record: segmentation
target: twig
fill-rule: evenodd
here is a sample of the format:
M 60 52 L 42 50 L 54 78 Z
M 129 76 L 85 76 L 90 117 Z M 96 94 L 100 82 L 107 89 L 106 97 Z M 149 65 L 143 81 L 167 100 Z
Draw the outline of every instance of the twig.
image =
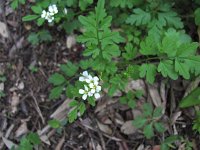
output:
M 36 106 L 36 110 L 41 118 L 43 124 L 45 124 L 45 121 L 43 116 L 39 107 L 36 99 L 32 91 L 31 90 L 31 94 L 30 94 L 34 101 Z

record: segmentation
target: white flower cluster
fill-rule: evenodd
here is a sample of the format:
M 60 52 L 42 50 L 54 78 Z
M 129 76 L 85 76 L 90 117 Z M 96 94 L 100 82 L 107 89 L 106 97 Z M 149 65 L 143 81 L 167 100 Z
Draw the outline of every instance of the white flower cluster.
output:
M 99 93 L 101 90 L 101 86 L 99 86 L 99 78 L 97 76 L 93 77 L 86 71 L 83 72 L 81 77 L 79 77 L 79 81 L 87 83 L 84 85 L 84 89 L 80 89 L 79 92 L 81 95 L 82 93 L 82 99 L 85 100 L 88 98 L 86 97 L 90 97 L 94 96 L 96 100 L 97 99 L 100 98 L 100 94 Z
M 48 8 L 48 11 L 44 10 L 42 11 L 41 18 L 42 18 L 46 19 L 50 24 L 54 19 L 54 15 L 58 13 L 58 10 L 56 5 L 54 3 L 52 6 L 51 4 Z

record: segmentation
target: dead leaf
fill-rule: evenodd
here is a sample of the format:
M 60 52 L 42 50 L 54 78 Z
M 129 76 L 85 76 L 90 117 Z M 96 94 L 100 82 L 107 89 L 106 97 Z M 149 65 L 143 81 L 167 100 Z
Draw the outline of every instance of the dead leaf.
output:
M 14 92 L 11 99 L 11 107 L 12 111 L 11 109 L 12 113 L 16 113 L 17 111 L 17 107 L 20 101 L 19 100 L 19 96 L 15 93 L 17 92 Z
M 102 148 L 99 144 L 96 146 L 96 150 L 102 150 Z
M 0 33 L 4 38 L 8 38 L 9 36 L 9 35 L 6 24 L 2 22 L 0 22 Z
M 59 141 L 55 149 L 56 150 L 62 150 L 62 147 L 65 141 L 65 136 L 63 136 Z
M 132 121 L 126 121 L 121 127 L 121 129 L 120 129 L 122 133 L 127 134 L 125 135 L 129 135 L 137 132 L 138 129 L 133 126 Z
M 27 133 L 28 133 L 29 129 L 28 131 L 27 124 L 27 122 L 26 121 L 22 121 L 22 122 L 18 129 L 16 130 L 15 135 L 17 137 L 19 137 Z
M 71 35 L 67 37 L 66 44 L 67 48 L 70 49 L 76 44 L 76 36 L 75 35 Z
M 0 91 L 4 91 L 4 83 L 0 83 Z
M 103 100 L 99 101 L 95 110 L 95 114 L 96 113 L 103 111 L 104 111 L 104 109 L 110 105 L 111 105 L 118 102 L 118 99 L 110 99 L 104 98 L 106 99 L 101 99 Z
M 147 93 L 145 89 L 146 89 L 145 84 L 143 80 L 139 79 L 140 80 L 133 80 L 129 82 L 125 90 L 127 91 L 125 92 L 127 92 L 131 90 L 141 90 L 145 93 L 143 93 L 145 97 Z
M 161 97 L 158 91 L 158 85 L 156 84 L 152 85 L 148 85 L 148 89 L 152 100 L 154 105 L 157 107 L 162 107 L 162 102 Z
M 105 133 L 109 135 L 113 134 L 112 133 L 112 129 L 107 125 L 103 124 L 98 121 L 97 120 L 97 124 L 100 130 Z
M 10 149 L 13 147 L 17 148 L 18 146 L 13 142 L 4 137 L 2 137 L 2 139 L 7 148 Z
M 40 130 L 38 131 L 37 132 L 42 142 L 46 143 L 47 145 L 51 145 L 48 137 L 46 134 L 42 134 L 42 132 Z
M 171 125 L 174 125 L 180 116 L 181 116 L 182 112 L 181 111 L 177 111 L 179 112 L 176 112 L 172 115 L 171 120 Z
M 17 49 L 21 49 L 23 47 L 24 37 L 21 37 L 16 43 L 16 45 L 15 43 L 9 51 L 9 58 L 12 58 L 10 59 L 14 58 L 15 55 L 17 51 Z
M 144 150 L 144 144 L 140 144 L 137 149 L 138 150 Z

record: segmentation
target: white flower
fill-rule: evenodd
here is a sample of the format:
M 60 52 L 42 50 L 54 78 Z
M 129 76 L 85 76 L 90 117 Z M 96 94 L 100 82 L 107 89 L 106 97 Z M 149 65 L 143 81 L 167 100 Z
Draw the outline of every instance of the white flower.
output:
M 48 12 L 49 10 L 50 15 L 52 15 L 52 16 L 58 13 L 58 10 L 56 5 L 54 3 L 52 6 L 51 4 L 48 8 Z
M 101 90 L 101 86 L 97 86 L 96 88 L 96 92 L 99 93 Z
M 91 81 L 92 77 L 90 74 L 89 75 L 87 71 L 85 71 L 81 74 L 84 76 L 79 77 L 79 81 L 83 82 L 86 81 L 88 83 Z
M 79 89 L 79 94 L 83 94 L 82 99 L 85 100 L 88 98 L 86 97 L 90 95 L 88 95 L 89 90 L 87 86 L 85 84 L 84 87 L 84 91 L 83 89 Z
M 41 16 L 41 18 L 46 18 L 47 12 L 44 10 L 43 9 Z
M 50 24 L 54 19 L 54 16 L 50 15 L 50 13 L 48 11 L 45 18 Z
M 100 94 L 99 93 L 95 93 L 94 96 L 96 99 L 100 98 Z

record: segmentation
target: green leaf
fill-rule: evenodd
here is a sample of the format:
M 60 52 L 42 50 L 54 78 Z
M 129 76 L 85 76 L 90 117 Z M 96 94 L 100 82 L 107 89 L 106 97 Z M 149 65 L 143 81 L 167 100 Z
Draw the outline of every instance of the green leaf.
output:
M 157 121 L 154 125 L 156 130 L 160 133 L 163 133 L 165 130 L 165 128 L 163 124 L 158 122 Z
M 190 93 L 190 94 L 182 99 L 179 105 L 182 109 L 183 108 L 199 105 L 200 103 L 200 88 L 199 87 L 195 89 Z
M 51 127 L 56 129 L 61 127 L 61 125 L 60 121 L 59 121 L 55 119 L 51 120 L 49 120 L 48 123 L 48 125 L 52 126 Z
M 55 73 L 49 77 L 48 82 L 52 83 L 54 85 L 59 85 L 63 84 L 66 80 L 64 76 L 58 73 Z
M 135 108 L 136 104 L 137 103 L 133 100 L 129 100 L 128 102 L 128 106 L 133 109 Z
M 75 75 L 78 70 L 78 69 L 77 65 L 74 64 L 69 61 L 70 62 L 66 62 L 68 63 L 66 64 L 61 65 L 60 69 L 66 74 L 64 75 L 68 75 L 66 76 L 71 77 Z
M 26 15 L 28 16 L 24 16 L 22 19 L 22 21 L 31 21 L 36 19 L 40 16 L 36 15 Z
M 52 41 L 52 37 L 49 31 L 47 30 L 42 30 L 38 32 L 38 35 L 41 41 Z
M 77 88 L 70 84 L 66 87 L 66 95 L 67 97 L 72 99 L 76 96 L 77 96 L 78 93 L 79 95 Z
M 37 34 L 35 33 L 31 33 L 30 35 L 29 33 L 28 40 L 31 44 L 36 45 L 39 43 L 39 39 Z
M 146 80 L 150 83 L 153 84 L 155 80 L 156 73 L 156 69 L 157 69 L 155 65 L 151 64 L 142 64 L 142 66 L 140 68 L 140 77 L 142 78 L 146 76 Z
M 11 4 L 11 8 L 15 10 L 17 7 L 18 9 L 19 2 L 18 4 L 18 0 L 13 0 Z
M 51 100 L 59 98 L 62 93 L 63 89 L 63 86 L 59 86 L 57 87 L 56 87 L 52 89 L 51 89 L 49 97 L 50 101 Z
M 152 116 L 153 110 L 153 108 L 151 104 L 147 103 L 143 104 L 143 113 L 145 117 L 149 117 Z
M 33 147 L 27 138 L 23 137 L 20 141 L 20 146 L 19 144 L 18 150 L 32 150 L 33 148 Z
M 68 116 L 69 120 L 69 123 L 71 123 L 75 121 L 77 119 L 78 115 L 77 108 L 74 108 L 73 110 L 69 112 Z
M 134 58 L 136 56 L 137 52 L 136 47 L 135 49 L 131 43 L 127 43 L 127 45 L 125 47 L 126 53 L 123 53 L 122 55 L 126 60 L 130 60 Z
M 162 107 L 156 107 L 154 110 L 153 114 L 153 118 L 156 118 L 154 119 L 159 118 L 162 116 L 162 109 L 163 111 Z
M 37 14 L 41 14 L 42 10 L 41 6 L 37 5 L 36 6 L 32 6 L 31 8 L 33 12 Z
M 175 62 L 175 71 L 181 75 L 186 79 L 190 79 L 189 67 L 187 66 L 188 65 L 182 62 L 178 59 L 176 59 Z
M 93 97 L 89 97 L 88 99 L 88 103 L 92 106 L 94 107 L 96 104 L 95 99 Z
M 39 135 L 36 133 L 31 132 L 31 133 L 28 134 L 27 138 L 33 145 L 37 145 L 41 144 L 41 141 Z
M 158 66 L 157 70 L 158 70 L 159 73 L 160 71 L 163 76 L 164 77 L 168 77 L 168 75 L 171 79 L 176 80 L 178 79 L 178 75 L 175 71 L 175 67 L 173 65 L 173 61 L 169 60 L 163 60 L 165 61 L 161 61 Z
M 154 136 L 153 127 L 152 123 L 149 124 L 144 127 L 144 131 L 143 131 L 146 138 L 149 139 Z
M 105 0 L 98 0 L 97 7 L 95 7 L 96 17 L 97 21 L 99 21 L 103 20 L 103 19 L 106 15 L 105 9 L 104 8 Z
M 18 1 L 22 4 L 25 4 L 25 0 L 20 0 Z
M 125 97 L 120 97 L 119 101 L 120 101 L 121 104 L 127 104 L 128 103 L 128 99 Z
M 86 110 L 85 102 L 84 104 L 82 101 L 79 107 L 79 111 L 81 116 L 83 115 Z
M 69 104 L 70 107 L 73 107 L 78 105 L 80 103 L 78 101 L 74 100 L 72 100 Z
M 140 53 L 144 55 L 157 55 L 158 54 L 157 45 L 158 44 L 155 44 L 156 41 L 154 36 L 152 34 L 151 36 L 147 36 L 147 38 L 145 38 L 145 40 L 140 43 Z
M 135 126 L 137 128 L 142 128 L 145 124 L 147 121 L 147 119 L 140 116 L 136 118 L 133 120 L 133 126 Z
M 126 23 L 133 25 L 140 26 L 140 25 L 144 25 L 148 24 L 151 20 L 151 14 L 149 12 L 145 12 L 145 11 L 139 8 L 137 8 L 133 10 L 133 13 L 135 13 L 131 15 L 127 18 Z
M 45 21 L 45 19 L 43 18 L 38 18 L 37 21 L 37 25 L 39 26 L 43 25 L 43 24 Z
M 200 25 L 200 8 L 197 8 L 194 13 L 195 20 L 195 24 L 198 25 Z
M 105 47 L 105 48 L 102 53 L 103 58 L 108 59 L 106 60 L 111 61 L 112 57 L 116 57 L 120 55 L 120 51 L 118 46 L 116 45 L 112 45 Z
M 162 12 L 158 13 L 158 21 L 159 23 L 162 22 L 163 26 L 169 25 L 167 26 L 173 26 L 178 29 L 184 28 L 183 27 L 183 22 L 182 22 L 180 17 L 178 17 L 177 13 L 173 11 L 170 11 L 166 12 Z

